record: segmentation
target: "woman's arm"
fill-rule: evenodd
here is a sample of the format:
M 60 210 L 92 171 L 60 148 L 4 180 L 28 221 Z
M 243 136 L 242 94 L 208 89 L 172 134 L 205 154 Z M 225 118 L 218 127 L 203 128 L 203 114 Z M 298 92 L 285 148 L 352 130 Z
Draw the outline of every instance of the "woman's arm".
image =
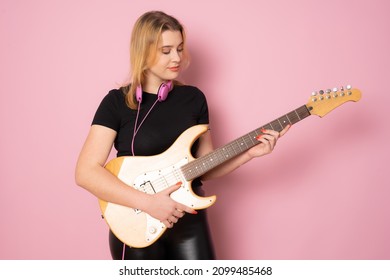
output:
M 220 177 L 225 175 L 233 171 L 245 163 L 256 157 L 259 157 L 268 154 L 272 152 L 276 144 L 277 140 L 287 132 L 290 127 L 289 125 L 280 132 L 275 131 L 271 130 L 262 130 L 263 134 L 258 136 L 257 140 L 259 141 L 259 144 L 253 147 L 241 154 L 237 156 L 204 174 L 201 179 L 204 180 L 208 180 Z M 199 157 L 208 154 L 214 150 L 210 131 L 208 131 L 199 138 L 199 146 L 196 157 Z
M 163 191 L 152 195 L 142 192 L 128 186 L 107 170 L 104 167 L 112 147 L 117 132 L 104 126 L 96 125 L 92 125 L 89 133 L 81 151 L 77 162 L 75 176 L 76 183 L 90 192 L 102 200 L 142 210 L 161 221 L 168 227 L 172 227 L 172 223 L 177 222 L 177 218 L 184 216 L 183 212 L 194 213 L 194 210 L 182 204 L 176 202 L 170 198 L 169 194 L 179 188 L 179 185 L 170 187 Z

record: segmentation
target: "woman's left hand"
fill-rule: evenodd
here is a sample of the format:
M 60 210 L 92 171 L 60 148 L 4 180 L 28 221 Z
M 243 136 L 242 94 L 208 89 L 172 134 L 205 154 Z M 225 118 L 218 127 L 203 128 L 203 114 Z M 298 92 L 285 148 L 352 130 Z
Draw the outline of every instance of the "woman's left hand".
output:
M 252 158 L 256 157 L 259 157 L 268 154 L 272 152 L 279 138 L 283 136 L 289 129 L 292 125 L 288 125 L 280 132 L 279 132 L 272 130 L 266 129 L 262 129 L 262 134 L 257 137 L 257 139 L 260 143 L 261 144 L 255 146 L 247 151 Z

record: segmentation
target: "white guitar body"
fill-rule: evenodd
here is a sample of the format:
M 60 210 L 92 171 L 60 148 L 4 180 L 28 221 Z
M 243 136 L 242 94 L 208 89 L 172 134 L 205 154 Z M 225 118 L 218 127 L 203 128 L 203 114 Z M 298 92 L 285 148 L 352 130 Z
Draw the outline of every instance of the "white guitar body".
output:
M 154 156 L 143 157 L 139 156 L 131 157 L 133 156 L 119 157 L 114 159 L 107 164 L 106 168 L 126 184 L 146 193 L 153 194 L 161 191 L 182 181 L 182 187 L 171 194 L 171 198 L 194 209 L 203 209 L 212 205 L 216 201 L 216 196 L 204 197 L 197 196 L 191 189 L 191 181 L 186 181 L 180 167 L 195 159 L 191 155 L 190 149 L 195 140 L 207 130 L 207 125 L 198 125 L 190 128 L 183 133 L 168 150 L 161 154 Z M 104 217 L 111 230 L 121 241 L 130 246 L 140 248 L 148 246 L 153 243 L 165 232 L 166 228 L 162 222 L 139 210 L 100 200 L 99 202 Z

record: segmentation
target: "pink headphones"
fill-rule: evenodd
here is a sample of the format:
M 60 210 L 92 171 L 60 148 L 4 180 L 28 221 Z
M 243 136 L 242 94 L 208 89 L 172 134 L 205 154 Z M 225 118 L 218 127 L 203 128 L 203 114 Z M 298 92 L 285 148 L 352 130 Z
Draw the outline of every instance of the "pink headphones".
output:
M 158 101 L 161 101 L 159 102 L 166 100 L 167 97 L 169 92 L 172 88 L 173 83 L 171 82 L 173 81 L 169 81 L 166 83 L 162 83 L 159 88 L 158 90 L 157 97 Z M 140 104 L 142 101 L 142 88 L 140 84 L 136 89 L 136 99 Z
M 172 90 L 173 85 L 172 81 L 168 81 L 167 83 L 162 83 L 159 88 L 157 94 L 157 99 L 148 111 L 144 117 L 139 125 L 137 127 L 139 115 L 141 103 L 142 103 L 142 88 L 140 84 L 136 89 L 136 98 L 138 102 L 138 107 L 137 114 L 135 122 L 133 136 L 131 144 L 131 149 L 133 157 L 135 154 L 134 149 L 134 145 L 135 137 L 141 126 L 158 101 L 162 102 L 162 101 L 166 100 L 167 97 L 170 90 Z

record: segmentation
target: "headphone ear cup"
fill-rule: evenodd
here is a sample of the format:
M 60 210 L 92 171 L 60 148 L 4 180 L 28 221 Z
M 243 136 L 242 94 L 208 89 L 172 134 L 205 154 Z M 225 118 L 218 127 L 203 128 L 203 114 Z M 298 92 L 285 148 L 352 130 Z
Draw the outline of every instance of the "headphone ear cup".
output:
M 142 88 L 140 84 L 138 87 L 137 85 L 136 92 L 136 99 L 140 104 L 142 101 Z
M 161 103 L 161 101 L 165 101 L 168 96 L 168 94 L 171 90 L 173 85 L 172 82 L 173 81 L 170 81 L 166 83 L 162 83 L 159 88 L 158 93 L 158 99 Z
M 168 95 L 168 94 L 172 89 L 173 85 L 172 81 L 168 81 L 167 83 L 162 83 L 159 88 L 158 91 L 157 97 L 159 102 L 165 101 Z M 142 101 L 142 88 L 140 84 L 136 89 L 136 99 L 140 104 Z

